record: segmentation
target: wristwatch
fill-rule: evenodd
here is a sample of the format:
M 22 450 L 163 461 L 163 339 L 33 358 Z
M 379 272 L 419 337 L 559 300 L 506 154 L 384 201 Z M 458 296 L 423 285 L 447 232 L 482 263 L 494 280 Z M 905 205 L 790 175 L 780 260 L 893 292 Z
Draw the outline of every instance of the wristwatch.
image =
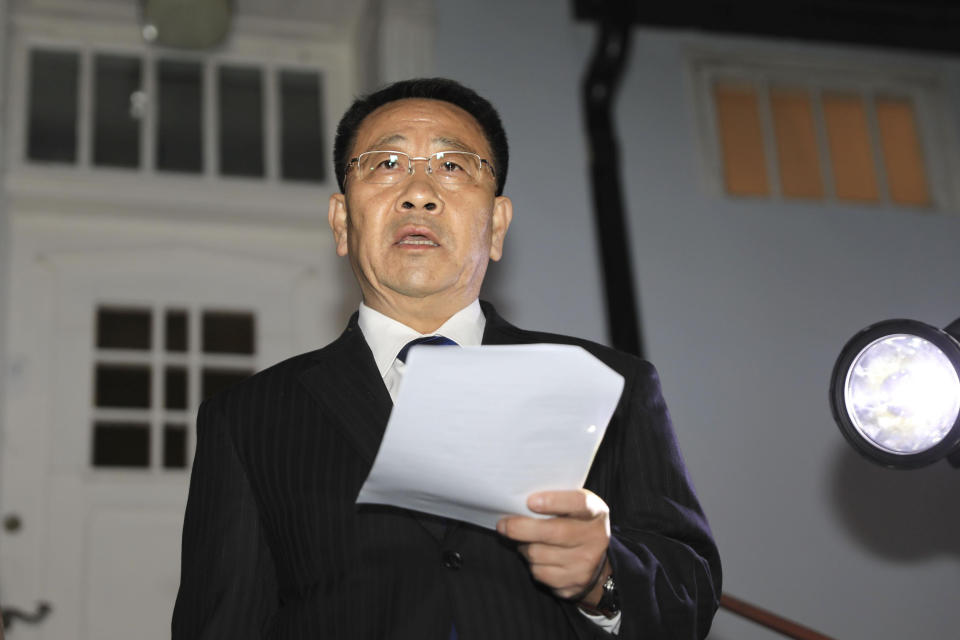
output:
M 608 618 L 615 616 L 620 610 L 619 598 L 614 579 L 612 574 L 609 574 L 603 583 L 601 597 L 595 608 L 598 611 Z

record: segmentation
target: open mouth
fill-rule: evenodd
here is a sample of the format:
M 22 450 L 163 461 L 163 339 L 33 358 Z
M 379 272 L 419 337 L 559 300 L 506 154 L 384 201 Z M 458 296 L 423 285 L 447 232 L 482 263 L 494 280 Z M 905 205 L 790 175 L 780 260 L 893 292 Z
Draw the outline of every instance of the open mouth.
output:
M 396 244 L 404 245 L 438 246 L 438 244 L 421 235 L 410 235 L 405 237 Z
M 440 244 L 435 234 L 429 228 L 417 226 L 412 226 L 408 225 L 398 230 L 395 236 L 395 245 L 399 246 L 418 247 L 439 247 Z

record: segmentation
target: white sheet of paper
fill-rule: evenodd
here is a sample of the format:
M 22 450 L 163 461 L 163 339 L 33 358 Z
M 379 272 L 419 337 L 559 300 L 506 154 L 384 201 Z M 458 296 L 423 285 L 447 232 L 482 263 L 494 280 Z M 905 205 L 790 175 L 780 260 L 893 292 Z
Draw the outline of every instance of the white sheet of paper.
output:
M 467 347 L 413 347 L 408 357 L 402 383 L 373 467 L 357 498 L 358 503 L 386 504 L 470 522 L 491 529 L 506 514 L 536 515 L 525 506 L 528 495 L 540 490 L 565 490 L 581 488 L 623 388 L 624 378 L 579 346 L 537 344 L 531 345 Z

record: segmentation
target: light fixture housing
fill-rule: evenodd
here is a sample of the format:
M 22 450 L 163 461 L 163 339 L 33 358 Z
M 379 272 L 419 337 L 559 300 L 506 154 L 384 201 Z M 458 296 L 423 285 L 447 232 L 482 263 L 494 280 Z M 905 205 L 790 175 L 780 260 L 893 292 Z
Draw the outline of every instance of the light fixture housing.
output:
M 213 48 L 221 44 L 228 36 L 233 16 L 233 0 L 140 0 L 141 12 L 141 32 L 145 41 L 154 45 L 172 48 L 200 50 Z
M 915 320 L 895 319 L 876 323 L 860 331 L 847 342 L 835 364 L 830 383 L 830 401 L 832 413 L 842 433 L 854 449 L 875 463 L 894 468 L 915 468 L 925 466 L 946 457 L 956 466 L 960 466 L 960 342 L 957 338 L 960 319 L 943 330 Z

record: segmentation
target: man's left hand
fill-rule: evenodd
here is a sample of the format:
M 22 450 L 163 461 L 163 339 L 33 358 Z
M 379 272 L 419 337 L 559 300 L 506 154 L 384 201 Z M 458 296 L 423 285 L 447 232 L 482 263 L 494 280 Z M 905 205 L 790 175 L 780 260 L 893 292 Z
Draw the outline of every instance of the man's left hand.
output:
M 582 489 L 570 491 L 549 491 L 529 495 L 527 505 L 534 512 L 556 517 L 543 519 L 521 516 L 507 516 L 497 523 L 497 532 L 519 543 L 518 550 L 528 560 L 533 578 L 549 587 L 558 597 L 569 599 L 581 596 L 580 603 L 589 606 L 596 605 L 602 592 L 599 578 L 609 573 L 609 561 L 605 559 L 610 537 L 609 508 L 602 499 L 588 490 Z

